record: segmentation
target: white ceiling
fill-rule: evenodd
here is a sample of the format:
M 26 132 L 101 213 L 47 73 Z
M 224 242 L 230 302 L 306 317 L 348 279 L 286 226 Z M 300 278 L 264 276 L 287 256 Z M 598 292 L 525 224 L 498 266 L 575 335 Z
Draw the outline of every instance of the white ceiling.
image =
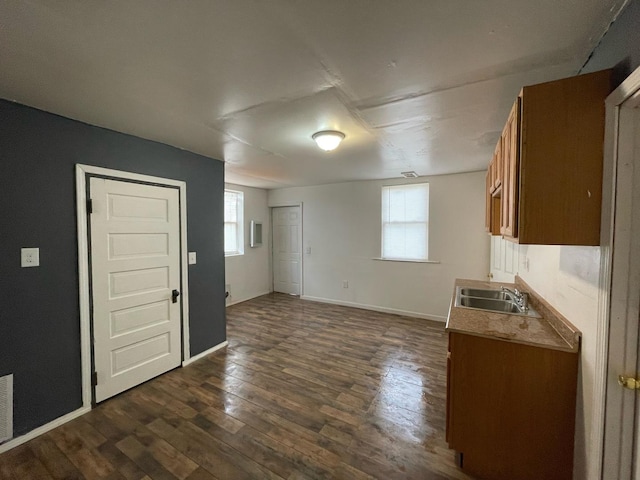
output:
M 521 86 L 576 74 L 627 0 L 190 0 L 186 1 L 128 0 L 7 0 L 0 3 L 0 96 L 88 123 L 158 141 L 224 161 L 228 182 L 267 188 L 398 177 L 402 171 L 413 170 L 423 176 L 485 169 L 512 103 Z M 339 149 L 329 154 L 318 149 L 310 138 L 315 131 L 336 128 L 347 135 Z

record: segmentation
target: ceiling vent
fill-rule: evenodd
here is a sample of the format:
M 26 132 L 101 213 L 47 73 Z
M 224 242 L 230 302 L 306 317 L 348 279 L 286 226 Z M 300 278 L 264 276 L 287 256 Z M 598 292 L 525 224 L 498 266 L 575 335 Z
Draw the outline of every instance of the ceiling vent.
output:
M 409 171 L 405 172 L 401 172 L 401 175 L 406 178 L 417 178 L 418 176 L 418 174 L 414 171 Z

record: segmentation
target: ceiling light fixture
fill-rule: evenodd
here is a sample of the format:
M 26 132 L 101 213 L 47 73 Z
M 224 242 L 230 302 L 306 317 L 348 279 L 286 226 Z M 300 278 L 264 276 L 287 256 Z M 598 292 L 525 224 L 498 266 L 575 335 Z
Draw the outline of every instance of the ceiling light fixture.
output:
M 316 142 L 319 148 L 326 151 L 331 151 L 338 147 L 338 146 L 345 137 L 344 133 L 337 131 L 328 130 L 326 131 L 321 131 L 317 132 L 312 135 L 312 139 Z

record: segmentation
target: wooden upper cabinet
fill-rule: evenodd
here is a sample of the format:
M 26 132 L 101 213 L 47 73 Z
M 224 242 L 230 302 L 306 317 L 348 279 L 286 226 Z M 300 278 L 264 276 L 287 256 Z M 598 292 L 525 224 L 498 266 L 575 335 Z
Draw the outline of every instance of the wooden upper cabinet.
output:
M 611 69 L 541 84 L 523 88 L 511 111 L 500 141 L 502 151 L 500 233 L 507 238 L 523 244 L 562 245 L 599 245 L 605 107 L 604 100 L 611 90 Z
M 485 208 L 485 230 L 491 234 L 491 210 L 492 198 L 491 191 L 493 180 L 491 173 L 491 169 L 489 168 L 486 174 L 486 185 Z
M 520 98 L 518 97 L 514 103 L 501 137 L 502 151 L 502 173 L 503 177 L 502 198 L 502 209 L 500 229 L 500 233 L 508 237 L 517 237 L 518 207 L 519 158 L 520 122 Z
M 502 182 L 503 178 L 503 142 L 501 137 L 498 142 L 496 146 L 492 163 L 493 163 L 493 185 L 494 191 L 501 187 Z
M 486 197 L 485 230 L 493 235 L 500 235 L 501 228 L 500 224 L 501 218 L 501 197 L 503 177 L 502 173 L 503 169 L 502 165 L 503 161 L 502 156 L 502 144 L 500 140 L 497 145 L 492 159 L 487 170 L 486 183 Z

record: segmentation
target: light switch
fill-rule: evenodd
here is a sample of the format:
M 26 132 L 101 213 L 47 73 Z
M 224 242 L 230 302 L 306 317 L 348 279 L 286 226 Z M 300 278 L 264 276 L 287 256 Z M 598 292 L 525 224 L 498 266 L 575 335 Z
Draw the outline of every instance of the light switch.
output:
M 21 248 L 21 267 L 35 267 L 39 266 L 39 248 Z
M 196 264 L 196 252 L 189 252 L 188 255 L 188 264 Z
M 306 248 L 306 254 L 311 254 L 311 248 L 312 247 L 308 246 Z

